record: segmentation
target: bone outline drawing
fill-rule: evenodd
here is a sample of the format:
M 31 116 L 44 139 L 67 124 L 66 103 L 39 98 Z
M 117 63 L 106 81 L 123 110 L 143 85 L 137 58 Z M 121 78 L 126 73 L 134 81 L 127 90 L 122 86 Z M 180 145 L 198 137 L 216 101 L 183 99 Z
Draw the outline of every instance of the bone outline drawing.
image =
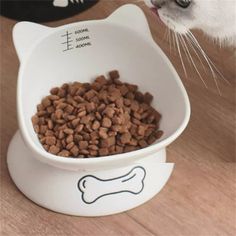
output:
M 87 204 L 91 204 L 95 202 L 99 199 L 106 196 L 127 192 L 136 195 L 140 194 L 144 188 L 144 182 L 146 174 L 146 170 L 141 166 L 136 166 L 130 170 L 127 174 L 117 177 L 109 179 L 102 179 L 97 177 L 93 175 L 87 175 L 81 178 L 78 182 L 78 188 L 82 194 L 81 198 L 83 202 Z

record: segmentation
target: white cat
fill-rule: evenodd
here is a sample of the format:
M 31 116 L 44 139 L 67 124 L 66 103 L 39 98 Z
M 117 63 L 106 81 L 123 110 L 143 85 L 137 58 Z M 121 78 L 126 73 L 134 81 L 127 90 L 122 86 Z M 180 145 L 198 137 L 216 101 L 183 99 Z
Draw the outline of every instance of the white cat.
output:
M 190 29 L 196 28 L 200 29 L 205 33 L 211 37 L 222 43 L 236 46 L 236 0 L 144 0 L 147 5 L 158 14 L 160 18 L 168 27 L 174 31 L 184 35 L 188 33 Z

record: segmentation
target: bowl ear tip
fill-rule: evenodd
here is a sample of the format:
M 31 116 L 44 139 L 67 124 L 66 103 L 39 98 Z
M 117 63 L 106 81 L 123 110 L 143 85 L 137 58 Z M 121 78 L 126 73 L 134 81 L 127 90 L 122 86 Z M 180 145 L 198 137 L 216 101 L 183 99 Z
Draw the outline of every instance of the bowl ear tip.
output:
M 12 34 L 13 38 L 14 45 L 17 52 L 17 54 L 20 60 L 21 60 L 28 50 L 35 42 L 37 40 L 43 36 L 49 31 L 51 30 L 51 28 L 39 24 L 26 21 L 21 21 L 23 22 L 19 22 L 14 25 Z
M 123 26 L 136 31 L 143 34 L 145 36 L 150 37 L 152 38 L 148 22 L 144 13 L 141 8 L 136 5 L 132 4 L 127 4 L 122 6 L 112 13 L 107 19 L 109 21 Z

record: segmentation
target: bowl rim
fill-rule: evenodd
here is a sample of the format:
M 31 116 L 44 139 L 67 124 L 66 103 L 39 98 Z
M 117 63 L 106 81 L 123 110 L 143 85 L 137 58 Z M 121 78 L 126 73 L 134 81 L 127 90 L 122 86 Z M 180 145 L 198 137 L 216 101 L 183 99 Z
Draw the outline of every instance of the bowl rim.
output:
M 35 155 L 39 161 L 46 162 L 49 164 L 57 163 L 58 164 L 69 164 L 82 166 L 85 165 L 103 164 L 109 163 L 115 161 L 115 162 L 119 161 L 121 162 L 130 159 L 133 161 L 141 158 L 149 153 L 153 153 L 167 146 L 180 136 L 180 135 L 184 130 L 189 122 L 191 110 L 188 96 L 184 86 L 181 80 L 174 67 L 166 55 L 153 39 L 152 36 L 148 37 L 143 36 L 141 33 L 131 29 L 106 20 L 107 19 L 97 20 L 83 21 L 70 24 L 63 25 L 58 27 L 52 28 L 51 32 L 45 35 L 34 43 L 27 54 L 27 56 L 21 61 L 18 74 L 17 91 L 17 110 L 18 122 L 22 136 L 25 142 L 32 152 L 39 154 Z M 176 82 L 184 98 L 184 102 L 185 110 L 184 118 L 182 122 L 176 130 L 168 137 L 155 144 L 152 145 L 145 148 L 130 152 L 125 153 L 93 158 L 67 158 L 63 157 L 61 158 L 46 151 L 37 146 L 35 142 L 31 138 L 23 118 L 23 112 L 22 105 L 20 97 L 22 96 L 21 90 L 22 84 L 21 86 L 24 71 L 30 57 L 35 48 L 44 40 L 53 34 L 65 28 L 81 25 L 86 26 L 84 25 L 96 24 L 105 23 L 112 24 L 130 31 L 137 34 L 149 43 L 159 54 L 171 71 Z M 38 158 L 39 155 L 42 158 Z

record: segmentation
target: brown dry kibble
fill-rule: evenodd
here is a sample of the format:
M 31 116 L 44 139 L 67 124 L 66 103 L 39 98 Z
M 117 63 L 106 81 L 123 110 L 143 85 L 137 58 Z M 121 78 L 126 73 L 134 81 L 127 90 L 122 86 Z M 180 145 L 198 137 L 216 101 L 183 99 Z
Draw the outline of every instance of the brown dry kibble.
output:
M 50 106 L 46 108 L 47 112 L 50 114 L 54 112 L 55 112 L 55 108 L 52 106 Z
M 136 149 L 136 147 L 128 145 L 127 144 L 124 148 L 124 152 L 129 152 L 137 150 Z
M 61 150 L 61 149 L 63 146 L 61 140 L 57 140 L 56 146 Z
M 86 94 L 85 92 L 84 98 L 89 101 L 96 95 L 96 91 L 95 90 L 92 90 L 88 91 Z
M 131 100 L 126 98 L 125 97 L 124 102 L 125 106 L 130 106 L 131 104 Z
M 48 113 L 46 111 L 40 110 L 42 111 L 39 111 L 35 114 L 39 117 L 41 117 L 46 115 Z
M 78 125 L 80 121 L 80 118 L 76 118 L 78 119 L 74 119 L 71 123 L 74 128 L 76 128 Z
M 90 150 L 89 155 L 90 153 L 90 157 L 97 157 L 98 153 L 98 151 L 94 150 Z
M 115 137 L 113 136 L 111 137 L 110 137 L 106 139 L 101 140 L 101 147 L 104 148 L 109 147 L 115 145 L 116 141 Z
M 63 110 L 59 109 L 57 109 L 54 114 L 55 114 L 55 118 L 58 120 L 61 119 L 61 118 L 63 114 Z
M 86 110 L 82 110 L 84 111 L 80 111 L 77 115 L 77 117 L 83 117 L 87 114 Z
M 133 146 L 137 146 L 138 145 L 138 141 L 136 139 L 132 138 L 129 143 L 129 145 Z
M 99 155 L 102 156 L 106 156 L 110 153 L 109 152 L 108 148 L 100 148 L 99 151 Z
M 100 122 L 96 120 L 95 120 L 92 126 L 92 129 L 95 130 L 99 129 L 100 127 Z
M 69 157 L 70 156 L 70 152 L 67 150 L 63 150 L 61 151 L 56 155 L 64 157 Z
M 94 143 L 99 137 L 99 136 L 98 132 L 94 132 L 96 131 L 90 133 L 90 135 L 91 141 L 89 142 Z
M 39 128 L 39 133 L 41 134 L 45 134 L 48 128 L 46 125 L 41 125 Z
M 107 80 L 106 80 L 105 76 L 102 75 L 98 77 L 95 79 L 95 82 L 99 83 L 102 87 L 103 86 L 107 84 Z
M 87 116 L 82 117 L 80 121 L 81 124 L 89 124 L 90 120 L 91 122 L 91 117 L 87 115 Z
M 72 105 L 67 105 L 64 110 L 66 111 L 64 112 L 68 112 L 66 113 L 71 114 L 73 112 L 74 108 Z
M 56 138 L 53 136 L 48 136 L 45 138 L 45 142 L 46 144 L 52 146 L 50 145 L 55 145 L 56 143 Z
M 99 134 L 99 135 L 102 139 L 106 139 L 108 136 L 107 131 L 109 130 L 106 128 L 100 127 L 98 134 Z
M 123 153 L 123 147 L 118 145 L 115 146 L 116 153 Z
M 57 87 L 53 88 L 50 90 L 51 95 L 57 95 L 59 90 L 59 88 Z
M 64 108 L 68 105 L 67 104 L 62 102 L 60 103 L 56 106 L 56 109 L 62 109 L 60 110 L 66 109 Z
M 104 117 L 102 121 L 102 126 L 106 128 L 110 128 L 112 126 L 112 122 L 109 118 L 105 117 Z
M 74 137 L 73 137 L 72 133 L 70 136 L 69 134 L 65 140 L 68 145 L 70 143 L 73 142 Z
M 44 108 L 42 104 L 38 104 L 37 106 L 37 110 L 38 112 L 44 110 Z
M 60 152 L 60 148 L 54 145 L 50 146 L 50 147 L 48 151 L 50 153 L 55 155 L 59 153 Z
M 75 145 L 74 144 L 73 148 L 70 149 L 70 151 L 74 157 L 77 157 L 79 153 L 79 148 Z
M 43 98 L 41 102 L 37 107 L 37 112 L 31 119 L 35 131 L 45 150 L 55 155 L 66 157 L 82 158 L 112 155 L 137 150 L 152 144 L 163 135 L 163 131 L 159 130 L 159 123 L 162 115 L 150 105 L 154 97 L 148 92 L 144 93 L 140 92 L 137 85 L 121 82 L 118 70 L 109 71 L 109 80 L 102 76 L 97 77 L 93 83 L 79 83 L 81 82 L 66 83 L 59 87 L 52 88 L 49 95 Z
M 87 150 L 81 150 L 80 153 L 87 156 L 89 155 L 89 151 Z
M 145 126 L 141 125 L 139 126 L 138 127 L 137 134 L 141 136 L 144 136 L 145 134 L 145 132 L 147 128 Z
M 56 95 L 49 95 L 47 98 L 52 101 L 55 101 L 60 99 L 60 97 Z
M 132 100 L 136 97 L 135 96 L 134 93 L 130 92 L 128 92 L 125 96 L 127 99 Z
M 89 149 L 95 151 L 97 151 L 99 149 L 98 146 L 94 145 L 89 145 Z
M 112 118 L 112 123 L 115 125 L 121 125 L 122 124 L 122 120 L 121 117 L 115 116 Z
M 96 106 L 94 102 L 91 102 L 86 104 L 86 109 L 88 113 L 93 112 L 96 108 Z
M 45 136 L 53 136 L 54 134 L 55 133 L 51 130 L 47 130 L 45 133 Z
M 73 134 L 75 132 L 71 129 L 67 128 L 68 129 L 64 129 L 64 133 L 68 135 Z
M 49 150 L 49 146 L 45 144 L 42 143 L 44 149 L 47 151 Z
M 74 137 L 74 141 L 76 144 L 80 143 L 78 142 L 83 140 L 83 137 L 80 135 L 75 135 Z
M 136 112 L 137 110 L 138 112 L 139 107 L 139 103 L 135 100 L 134 99 L 131 103 L 130 107 L 132 111 Z
M 153 97 L 150 93 L 146 92 L 144 95 L 144 102 L 148 104 L 149 105 L 150 105 L 153 99 Z
M 162 137 L 164 133 L 164 132 L 160 130 L 158 131 L 157 131 L 155 135 L 156 139 L 158 139 Z
M 79 141 L 79 149 L 83 150 L 87 148 L 88 146 L 88 141 Z
M 149 137 L 147 141 L 147 142 L 150 146 L 152 144 L 156 141 L 156 137 L 153 135 Z
M 49 129 L 53 129 L 53 121 L 52 120 L 48 120 L 48 127 Z
M 83 130 L 84 126 L 83 124 L 80 124 L 76 127 L 75 132 L 75 133 L 79 133 Z
M 110 107 L 107 107 L 103 110 L 103 114 L 110 118 L 112 118 L 114 114 L 115 113 L 114 108 Z
M 39 137 L 40 133 L 39 135 L 40 129 L 39 125 L 33 125 L 34 130 L 38 135 Z
M 147 142 L 146 141 L 142 139 L 142 140 L 139 141 L 139 145 L 143 148 L 148 146 Z
M 97 82 L 93 82 L 91 85 L 92 89 L 96 90 L 94 91 L 99 91 L 102 87 L 102 85 L 101 84 Z
M 118 71 L 116 70 L 111 71 L 109 73 L 110 79 L 114 80 L 119 78 L 120 76 Z
M 71 121 L 75 119 L 77 117 L 73 115 L 68 115 L 67 118 L 68 121 Z
M 49 98 L 47 97 L 42 100 L 42 104 L 45 108 L 50 106 L 51 104 L 51 102 Z
M 34 115 L 31 119 L 33 125 L 37 125 L 39 122 L 39 117 L 36 115 Z
M 121 135 L 120 140 L 122 144 L 126 144 L 130 142 L 131 138 L 132 137 L 130 133 L 125 133 Z
M 75 145 L 74 142 L 72 142 L 70 143 L 66 146 L 67 151 L 68 150 L 72 149 Z
M 137 91 L 138 90 L 138 86 L 134 84 L 130 84 L 126 83 L 126 85 L 128 88 L 131 93 L 132 91 L 132 93 Z

